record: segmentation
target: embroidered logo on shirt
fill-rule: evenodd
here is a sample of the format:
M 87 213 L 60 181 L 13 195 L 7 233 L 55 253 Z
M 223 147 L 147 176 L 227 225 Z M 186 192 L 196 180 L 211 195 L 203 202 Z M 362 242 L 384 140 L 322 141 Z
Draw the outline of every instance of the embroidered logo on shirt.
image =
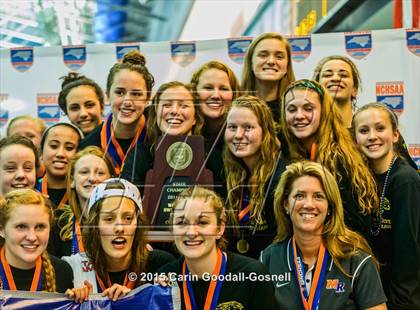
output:
M 345 291 L 344 286 L 345 288 L 345 284 L 344 282 L 340 282 L 339 279 L 327 279 L 326 285 L 326 289 L 334 289 L 336 293 L 342 293 Z
M 216 310 L 240 310 L 244 309 L 244 306 L 240 303 L 236 301 L 230 301 L 228 302 L 224 302 L 217 305 Z

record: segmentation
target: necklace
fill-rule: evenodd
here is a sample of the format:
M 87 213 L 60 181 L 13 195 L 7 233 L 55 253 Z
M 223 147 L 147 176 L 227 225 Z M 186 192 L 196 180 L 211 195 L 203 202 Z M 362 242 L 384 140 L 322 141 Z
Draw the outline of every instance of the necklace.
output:
M 380 232 L 381 228 L 381 225 L 383 217 L 382 217 L 384 210 L 384 205 L 385 195 L 386 189 L 388 185 L 389 176 L 394 164 L 397 159 L 397 156 L 394 156 L 390 165 L 387 171 L 382 189 L 381 193 L 379 210 L 378 211 L 374 220 L 374 222 L 372 225 L 371 232 L 373 236 L 378 236 Z

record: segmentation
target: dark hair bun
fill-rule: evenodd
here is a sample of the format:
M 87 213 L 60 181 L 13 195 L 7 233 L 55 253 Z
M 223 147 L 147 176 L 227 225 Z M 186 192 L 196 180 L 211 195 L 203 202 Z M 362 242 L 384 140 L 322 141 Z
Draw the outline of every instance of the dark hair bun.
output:
M 76 72 L 69 72 L 67 76 L 63 76 L 59 78 L 62 80 L 63 80 L 61 87 L 62 89 L 68 84 L 75 81 L 82 79 L 86 79 L 86 77 Z
M 146 60 L 143 54 L 136 50 L 132 50 L 124 55 L 122 62 L 123 63 L 130 63 L 134 65 L 138 65 L 145 66 L 146 64 Z

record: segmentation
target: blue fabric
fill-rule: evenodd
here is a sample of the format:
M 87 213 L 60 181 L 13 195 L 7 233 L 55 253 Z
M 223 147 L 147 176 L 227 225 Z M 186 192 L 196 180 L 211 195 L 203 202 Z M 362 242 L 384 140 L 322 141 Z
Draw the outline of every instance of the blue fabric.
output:
M 162 287 L 158 285 L 155 286 L 147 284 L 132 290 L 129 295 L 114 302 L 106 298 L 97 299 L 91 295 L 88 300 L 81 304 L 69 300 L 62 294 L 40 293 L 34 293 L 18 291 L 9 291 L 3 290 L 0 294 L 0 309 L 16 309 L 21 310 L 25 309 L 37 310 L 70 309 L 74 310 L 81 309 L 110 309 L 114 310 L 163 309 L 181 309 L 179 302 L 179 294 L 178 287 Z

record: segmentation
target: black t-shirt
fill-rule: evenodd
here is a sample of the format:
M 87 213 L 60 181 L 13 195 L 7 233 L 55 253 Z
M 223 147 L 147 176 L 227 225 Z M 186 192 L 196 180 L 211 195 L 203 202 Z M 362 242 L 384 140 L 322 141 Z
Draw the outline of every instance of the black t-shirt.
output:
M 63 213 L 63 209 L 58 209 L 54 211 L 54 222 L 51 228 L 49 241 L 48 246 L 48 253 L 60 258 L 64 256 L 70 256 L 72 251 L 72 240 L 68 240 L 64 241 L 60 238 L 60 232 L 63 226 L 67 224 L 68 218 L 59 220 Z M 69 206 L 65 206 L 65 208 L 69 208 Z
M 246 309 L 251 310 L 256 309 L 261 310 L 278 309 L 274 296 L 274 287 L 271 281 L 259 280 L 252 278 L 259 276 L 261 277 L 266 276 L 270 279 L 268 269 L 258 261 L 241 255 L 227 252 L 226 272 L 225 273 L 226 279 L 223 283 L 217 305 L 217 309 Z M 210 282 L 202 279 L 195 281 L 191 281 L 192 285 L 196 304 L 198 309 L 203 309 L 208 289 Z M 168 264 L 159 269 L 157 273 L 174 273 L 177 275 L 182 275 L 182 270 L 183 258 Z M 182 290 L 182 282 L 177 281 L 181 291 L 182 309 L 186 309 Z M 234 276 L 243 276 L 243 278 L 239 278 L 234 281 Z M 228 275 L 232 276 L 232 280 L 227 280 Z
M 270 109 L 272 113 L 273 118 L 276 123 L 279 123 L 280 121 L 281 111 L 281 107 L 280 100 L 278 99 L 274 99 L 276 100 L 268 101 L 266 102 Z
M 73 272 L 69 264 L 63 260 L 59 259 L 52 255 L 49 255 L 52 265 L 54 269 L 56 280 L 56 288 L 58 293 L 64 293 L 68 289 L 73 287 Z M 30 289 L 35 270 L 35 268 L 28 270 L 24 270 L 20 269 L 10 266 L 10 267 L 16 287 L 19 290 L 29 291 Z M 45 290 L 44 283 L 44 279 L 43 279 L 42 290 Z M 45 272 L 46 271 L 42 270 L 43 277 L 45 276 Z
M 412 169 L 403 159 L 398 158 L 391 169 L 385 192 L 384 201 L 382 207 L 382 220 L 379 235 L 372 237 L 372 248 L 375 255 L 381 264 L 381 278 L 385 292 L 389 299 L 388 309 L 420 309 L 420 197 L 420 178 L 414 169 Z M 386 174 L 375 175 L 377 180 L 384 179 Z M 382 189 L 378 194 L 382 194 Z
M 58 208 L 59 205 L 66 192 L 66 190 L 65 188 L 61 189 L 54 189 L 48 188 L 47 191 L 50 199 L 53 204 L 54 209 Z

